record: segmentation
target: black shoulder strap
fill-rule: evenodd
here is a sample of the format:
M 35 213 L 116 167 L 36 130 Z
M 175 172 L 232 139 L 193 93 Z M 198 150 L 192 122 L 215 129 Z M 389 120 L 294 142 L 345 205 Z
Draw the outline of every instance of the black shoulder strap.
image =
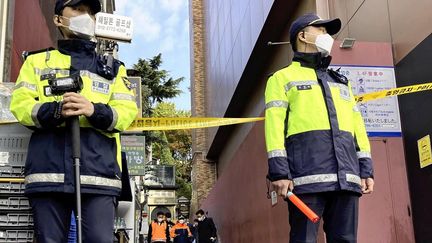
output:
M 44 52 L 48 52 L 56 49 L 52 47 L 47 47 L 49 48 L 39 49 L 41 50 L 29 51 L 23 51 L 22 56 L 22 57 L 24 61 L 26 60 L 28 56 L 39 53 Z
M 334 70 L 330 68 L 331 69 L 327 69 L 327 71 L 329 74 L 336 82 L 341 83 L 347 85 L 348 83 L 348 79 L 343 75 L 339 72 L 339 70 L 340 68 L 336 70 Z

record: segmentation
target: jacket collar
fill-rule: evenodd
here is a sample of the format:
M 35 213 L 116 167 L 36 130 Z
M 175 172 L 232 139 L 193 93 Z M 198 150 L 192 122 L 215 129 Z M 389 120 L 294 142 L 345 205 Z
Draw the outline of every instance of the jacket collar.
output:
M 66 40 L 59 40 L 58 43 L 58 48 L 61 53 L 69 55 L 72 53 L 77 53 L 88 54 L 95 53 L 96 43 L 88 40 L 78 39 L 68 39 Z
M 153 219 L 153 222 L 159 225 L 165 224 L 168 222 L 165 221 L 159 222 L 155 219 L 154 221 Z
M 313 53 L 309 53 L 295 52 L 294 55 L 293 60 L 298 62 L 302 65 L 300 66 L 316 69 L 327 69 L 330 63 L 332 58 L 331 56 L 323 57 L 320 52 Z

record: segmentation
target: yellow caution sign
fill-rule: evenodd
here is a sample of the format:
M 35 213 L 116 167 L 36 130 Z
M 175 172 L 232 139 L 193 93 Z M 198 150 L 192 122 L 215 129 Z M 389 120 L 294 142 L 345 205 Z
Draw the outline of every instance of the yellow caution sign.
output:
M 432 154 L 430 136 L 428 135 L 422 138 L 417 141 L 418 147 L 419 156 L 420 164 L 420 168 L 423 168 L 427 166 L 432 164 Z
M 388 90 L 379 91 L 365 94 L 356 96 L 355 98 L 357 102 L 365 102 L 369 101 L 388 97 L 401 95 L 405 94 L 418 92 L 422 91 L 431 90 L 432 88 L 432 83 L 425 83 L 423 84 L 415 85 L 396 88 Z
M 166 130 L 191 129 L 204 128 L 221 126 L 252 122 L 264 120 L 264 117 L 248 118 L 218 118 L 196 117 L 192 117 L 188 118 L 185 117 L 181 118 L 140 118 L 135 120 L 127 130 L 128 131 L 143 131 Z

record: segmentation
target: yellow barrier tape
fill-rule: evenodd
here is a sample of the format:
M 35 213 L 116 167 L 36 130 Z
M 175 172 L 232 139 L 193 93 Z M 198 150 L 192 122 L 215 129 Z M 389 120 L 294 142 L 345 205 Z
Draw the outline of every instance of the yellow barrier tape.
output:
M 127 130 L 128 131 L 143 131 L 166 130 L 190 129 L 203 128 L 214 127 L 221 126 L 244 123 L 259 121 L 265 120 L 263 117 L 251 118 L 218 118 L 196 117 L 192 117 L 188 118 L 140 118 L 135 120 Z
M 379 91 L 365 94 L 356 96 L 355 98 L 357 102 L 365 102 L 369 101 L 388 97 L 401 95 L 405 94 L 418 92 L 422 91 L 431 90 L 432 88 L 432 83 L 425 83 L 423 84 L 415 85 L 396 88 L 388 90 Z
M 180 118 L 140 118 L 135 120 L 127 130 L 128 131 L 144 131 L 167 130 L 192 129 L 214 127 L 237 124 L 259 121 L 264 120 L 264 117 L 247 118 L 218 118 L 196 117 L 191 117 L 189 118 L 184 117 Z M 425 83 L 416 85 L 402 87 L 374 92 L 356 96 L 355 97 L 356 102 L 365 102 L 383 98 L 428 90 L 432 90 L 432 83 Z M 0 121 L 0 124 L 16 123 L 16 121 Z
M 26 180 L 23 178 L 0 178 L 0 182 L 22 182 L 22 183 Z

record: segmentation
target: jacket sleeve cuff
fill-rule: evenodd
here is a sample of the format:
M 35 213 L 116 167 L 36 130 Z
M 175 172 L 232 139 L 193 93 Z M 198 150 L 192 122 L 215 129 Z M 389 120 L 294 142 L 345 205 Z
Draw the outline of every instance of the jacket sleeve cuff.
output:
M 112 124 L 115 122 L 113 118 L 114 118 L 114 113 L 110 106 L 105 104 L 99 103 L 94 103 L 94 113 L 89 117 L 87 117 L 87 119 L 93 127 L 97 129 L 104 130 L 112 131 L 114 127 L 115 124 Z
M 287 159 L 286 157 L 273 157 L 268 159 L 268 166 L 269 168 L 267 178 L 271 181 L 275 181 L 284 179 L 288 179 L 290 180 L 292 179 Z
M 34 120 L 36 127 L 45 129 L 54 128 L 62 124 L 65 120 L 61 115 L 61 105 L 63 104 L 56 102 L 48 102 L 41 104 L 38 108 L 38 110 L 35 110 L 36 114 L 36 116 Z
M 374 173 L 372 164 L 372 160 L 369 158 L 359 158 L 360 170 L 360 176 L 362 179 L 373 178 L 374 178 L 373 172 Z

